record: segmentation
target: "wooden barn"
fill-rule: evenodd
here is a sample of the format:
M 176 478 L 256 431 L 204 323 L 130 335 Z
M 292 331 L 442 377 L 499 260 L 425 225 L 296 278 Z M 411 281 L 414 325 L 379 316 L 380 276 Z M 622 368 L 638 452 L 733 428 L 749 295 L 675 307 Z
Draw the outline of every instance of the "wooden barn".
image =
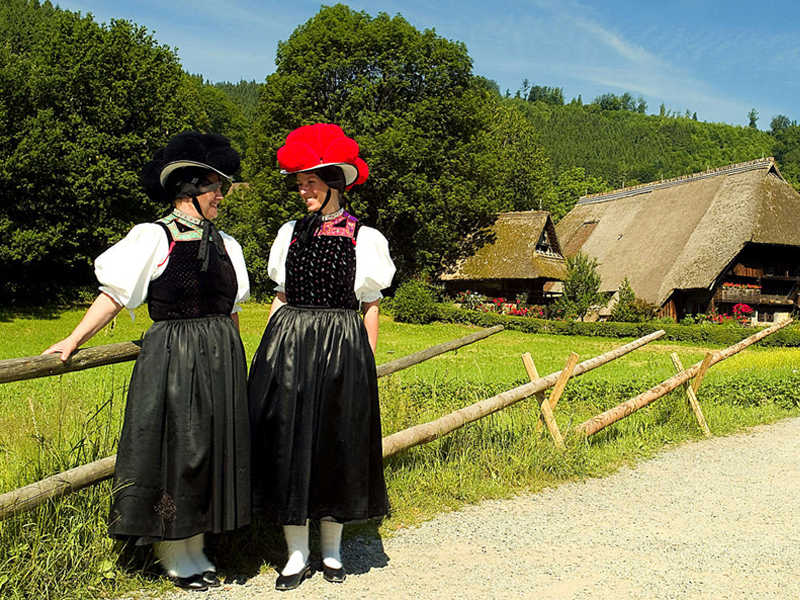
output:
M 481 233 L 485 243 L 472 255 L 462 260 L 441 277 L 449 294 L 469 290 L 493 297 L 512 299 L 519 295 L 526 295 L 527 303 L 542 304 L 549 302 L 549 295 L 546 291 L 550 284 L 565 279 L 566 268 L 553 221 L 549 213 L 544 211 L 500 213 L 494 225 Z
M 746 303 L 756 310 L 759 322 L 782 320 L 798 307 L 798 286 L 800 282 L 800 196 L 782 176 L 771 157 L 685 176 L 581 198 L 573 210 L 560 221 L 556 228 L 566 254 L 571 255 L 581 250 L 598 260 L 603 292 L 614 292 L 627 275 L 637 296 L 661 307 L 661 314 L 679 319 L 688 314 L 706 313 L 713 309 L 728 315 L 736 303 Z

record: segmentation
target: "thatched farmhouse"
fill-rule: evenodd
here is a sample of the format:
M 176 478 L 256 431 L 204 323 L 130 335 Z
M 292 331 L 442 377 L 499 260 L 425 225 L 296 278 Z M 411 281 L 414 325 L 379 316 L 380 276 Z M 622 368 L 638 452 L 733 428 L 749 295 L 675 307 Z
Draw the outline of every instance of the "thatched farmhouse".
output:
M 626 275 L 638 296 L 661 307 L 662 314 L 679 319 L 688 314 L 704 313 L 714 309 L 728 314 L 736 303 L 746 303 L 757 311 L 759 321 L 781 320 L 798 306 L 798 285 L 800 281 L 800 196 L 782 177 L 772 157 L 672 179 L 581 198 L 573 210 L 560 221 L 556 228 L 566 254 L 571 255 L 580 250 L 598 260 L 603 292 L 614 292 Z
M 561 280 L 566 276 L 566 267 L 551 216 L 546 211 L 501 213 L 492 227 L 481 233 L 486 243 L 473 254 L 456 265 L 441 277 L 449 293 L 469 290 L 493 297 L 514 298 L 518 295 L 525 295 L 530 304 L 541 304 L 547 301 L 545 287 L 553 282 Z

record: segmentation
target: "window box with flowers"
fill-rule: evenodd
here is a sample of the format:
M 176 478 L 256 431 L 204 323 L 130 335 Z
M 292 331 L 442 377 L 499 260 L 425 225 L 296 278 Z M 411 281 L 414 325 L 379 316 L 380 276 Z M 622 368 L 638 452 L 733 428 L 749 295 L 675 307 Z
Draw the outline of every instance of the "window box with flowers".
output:
M 756 284 L 749 284 L 729 282 L 724 282 L 717 290 L 715 296 L 715 300 L 723 302 L 734 302 L 738 303 L 743 302 L 758 303 L 761 298 L 761 286 Z

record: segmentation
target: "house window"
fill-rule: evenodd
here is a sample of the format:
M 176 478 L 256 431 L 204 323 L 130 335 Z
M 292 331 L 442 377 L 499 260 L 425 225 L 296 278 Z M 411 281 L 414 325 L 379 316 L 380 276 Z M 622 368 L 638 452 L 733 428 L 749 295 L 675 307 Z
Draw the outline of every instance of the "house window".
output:
M 542 233 L 538 242 L 534 250 L 538 253 L 547 254 L 555 256 L 560 256 L 560 255 L 551 242 L 548 231 L 545 229 Z

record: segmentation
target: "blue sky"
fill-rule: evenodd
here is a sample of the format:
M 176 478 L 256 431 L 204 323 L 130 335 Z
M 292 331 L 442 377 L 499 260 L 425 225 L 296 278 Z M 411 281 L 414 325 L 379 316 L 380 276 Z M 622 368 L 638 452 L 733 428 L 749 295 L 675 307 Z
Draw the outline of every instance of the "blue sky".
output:
M 662 102 L 668 110 L 697 112 L 699 120 L 746 125 L 748 110 L 757 108 L 759 129 L 768 129 L 771 118 L 780 113 L 800 122 L 800 2 L 780 0 L 765 4 L 732 0 L 664 0 L 659 2 L 624 0 L 432 0 L 363 0 L 344 3 L 356 10 L 402 16 L 418 29 L 434 29 L 440 36 L 465 43 L 473 62 L 473 72 L 496 81 L 502 90 L 516 91 L 524 78 L 536 84 L 563 88 L 566 101 L 580 94 L 585 103 L 605 92 L 628 93 L 646 98 L 649 113 L 657 113 Z M 321 3 L 307 0 L 53 0 L 63 8 L 93 14 L 100 23 L 115 18 L 130 20 L 151 30 L 159 43 L 176 48 L 185 69 L 214 81 L 262 80 L 273 71 L 276 45 L 317 12 Z

